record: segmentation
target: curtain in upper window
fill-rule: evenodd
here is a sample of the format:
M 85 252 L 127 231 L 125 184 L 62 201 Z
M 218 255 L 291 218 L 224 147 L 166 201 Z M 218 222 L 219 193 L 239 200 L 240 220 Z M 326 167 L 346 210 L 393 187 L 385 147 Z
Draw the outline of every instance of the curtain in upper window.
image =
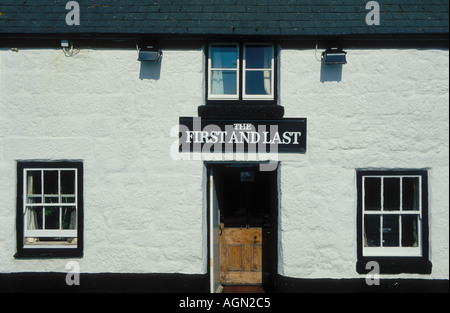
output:
M 245 49 L 245 95 L 272 95 L 272 70 L 273 50 L 273 46 L 255 45 L 247 45 Z
M 220 46 L 212 46 L 210 51 L 211 55 L 211 70 L 210 91 L 211 95 L 233 95 L 237 96 L 238 68 L 238 47 L 233 45 L 227 46 L 222 45 Z

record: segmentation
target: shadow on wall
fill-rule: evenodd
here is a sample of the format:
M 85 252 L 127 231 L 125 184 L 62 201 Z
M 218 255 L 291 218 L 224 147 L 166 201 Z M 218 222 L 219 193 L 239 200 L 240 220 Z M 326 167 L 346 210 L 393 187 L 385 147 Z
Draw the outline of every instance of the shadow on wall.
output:
M 154 80 L 158 80 L 160 79 L 161 67 L 162 60 L 158 61 L 160 62 L 155 62 L 141 61 L 139 78 L 142 80 L 147 79 Z
M 322 58 L 321 65 L 321 69 L 320 80 L 322 83 L 327 82 L 340 82 L 342 79 L 342 70 L 343 66 L 342 64 L 338 64 L 330 65 L 325 64 L 324 60 Z

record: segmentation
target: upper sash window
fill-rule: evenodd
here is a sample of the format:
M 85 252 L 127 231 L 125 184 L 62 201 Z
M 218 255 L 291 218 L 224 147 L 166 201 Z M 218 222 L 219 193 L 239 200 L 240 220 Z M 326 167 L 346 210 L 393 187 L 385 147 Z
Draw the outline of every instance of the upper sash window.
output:
M 275 66 L 274 61 L 274 46 L 270 44 L 259 44 L 254 43 L 245 45 L 233 44 L 213 44 L 209 47 L 208 70 L 208 100 L 274 100 L 274 71 Z

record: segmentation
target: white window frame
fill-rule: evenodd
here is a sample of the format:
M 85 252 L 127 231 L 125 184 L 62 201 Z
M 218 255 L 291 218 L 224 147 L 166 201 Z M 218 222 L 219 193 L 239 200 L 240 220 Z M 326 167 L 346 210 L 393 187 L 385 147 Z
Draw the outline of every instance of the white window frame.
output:
M 274 81 L 275 81 L 274 77 L 275 73 L 274 69 L 275 55 L 274 57 L 275 52 L 273 44 L 265 43 L 246 43 L 243 47 L 243 63 L 242 72 L 243 70 L 242 96 L 244 100 L 274 100 Z M 246 78 L 247 72 L 251 71 L 270 71 L 271 76 L 270 87 L 270 94 L 266 95 L 252 95 L 254 94 L 246 95 Z M 271 56 L 271 65 L 270 69 L 260 68 L 262 69 L 247 69 L 246 66 L 247 56 L 246 58 L 247 46 L 270 46 L 272 55 Z
M 380 257 L 388 256 L 407 257 L 414 257 L 423 256 L 423 250 L 422 215 L 423 211 L 422 204 L 422 192 L 423 184 L 421 175 L 363 175 L 362 180 L 362 235 L 362 250 L 363 256 Z M 402 201 L 402 194 L 403 178 L 419 178 L 419 211 L 403 210 Z M 385 178 L 400 178 L 400 207 L 398 211 L 385 211 L 384 206 L 383 191 Z M 418 247 L 402 247 L 402 215 L 414 215 L 418 216 Z M 381 216 L 394 215 L 399 216 L 399 247 L 383 247 L 383 220 Z M 365 210 L 365 178 L 381 178 L 380 200 L 381 206 L 380 210 Z M 365 247 L 364 243 L 365 219 L 365 215 L 380 215 L 380 243 L 380 247 Z
M 240 44 L 235 42 L 215 42 L 208 45 L 208 80 L 207 84 L 208 88 L 208 100 L 240 100 L 240 96 L 242 95 L 242 100 L 274 100 L 275 96 L 275 47 L 273 43 L 263 42 L 256 42 Z M 232 70 L 228 68 L 212 68 L 212 63 L 211 59 L 212 57 L 211 48 L 215 46 L 235 46 L 237 50 L 237 66 L 236 71 L 237 75 L 236 84 L 236 88 L 237 94 L 233 95 L 222 95 L 212 94 L 211 92 L 212 82 L 211 84 L 212 72 L 214 70 L 221 70 L 225 71 L 227 70 Z M 270 87 L 271 91 L 269 95 L 248 95 L 245 93 L 246 89 L 245 83 L 246 79 L 246 72 L 249 71 L 270 71 L 271 77 Z M 271 64 L 270 69 L 246 69 L 246 46 L 270 46 L 272 51 Z M 243 56 L 241 57 L 241 45 L 243 52 L 242 51 Z M 242 67 L 241 64 L 241 60 L 242 58 Z
M 46 238 L 53 238 L 57 237 L 66 238 L 78 238 L 78 224 L 76 229 L 67 230 L 62 228 L 62 207 L 75 207 L 76 213 L 75 219 L 78 220 L 79 209 L 78 200 L 78 168 L 23 168 L 23 211 L 24 249 L 43 248 L 77 248 L 77 244 L 65 244 L 62 242 L 55 242 L 51 244 L 46 243 L 38 244 L 27 244 L 26 238 L 33 238 L 37 237 Z M 43 229 L 39 230 L 29 230 L 26 222 L 29 217 L 29 207 L 42 207 L 43 211 L 47 207 L 59 207 L 59 221 L 60 229 L 45 229 L 45 214 L 43 214 Z M 28 192 L 28 179 L 27 181 L 28 172 L 32 172 L 41 171 L 41 193 L 32 196 L 35 198 L 41 198 L 40 202 L 29 203 L 28 200 L 31 195 Z M 58 195 L 48 195 L 44 194 L 44 173 L 49 171 L 58 171 Z M 61 171 L 74 171 L 75 176 L 74 189 L 75 194 L 61 194 Z M 58 197 L 58 203 L 45 203 L 45 197 L 50 197 L 54 198 Z M 62 203 L 62 197 L 69 197 L 74 198 L 74 203 Z
M 213 43 L 209 45 L 208 50 L 209 48 L 208 55 L 208 100 L 239 100 L 240 84 L 240 47 L 238 43 L 227 42 L 225 43 Z M 211 49 L 215 46 L 232 46 L 236 47 L 237 53 L 237 62 L 235 71 L 236 71 L 236 95 L 229 95 L 225 94 L 221 95 L 211 93 L 212 81 L 211 83 L 212 77 L 212 71 L 215 70 L 230 71 L 234 71 L 234 69 L 226 68 L 212 68 L 212 56 Z

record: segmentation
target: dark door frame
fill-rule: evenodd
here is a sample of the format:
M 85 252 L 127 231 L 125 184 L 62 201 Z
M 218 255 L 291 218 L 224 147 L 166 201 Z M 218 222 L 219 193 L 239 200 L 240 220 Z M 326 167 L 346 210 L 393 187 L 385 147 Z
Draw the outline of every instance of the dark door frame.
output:
M 268 278 L 263 280 L 263 286 L 267 293 L 274 289 L 275 282 L 278 275 L 278 248 L 279 238 L 278 234 L 279 228 L 279 205 L 280 162 L 278 162 L 278 166 L 274 171 L 274 177 L 272 177 L 271 186 L 273 194 L 271 210 L 270 215 L 271 223 L 270 240 L 267 245 L 268 249 L 264 249 L 269 253 L 267 259 L 269 263 L 267 270 L 269 274 Z M 224 161 L 220 162 L 204 162 L 205 168 L 206 182 L 205 186 L 207 194 L 206 201 L 207 214 L 206 218 L 207 222 L 207 272 L 208 290 L 210 290 L 211 268 L 210 264 L 211 260 L 210 235 L 211 226 L 210 221 L 211 210 L 210 203 L 210 170 L 216 168 L 231 166 L 234 168 L 258 166 L 264 162 L 240 161 Z

